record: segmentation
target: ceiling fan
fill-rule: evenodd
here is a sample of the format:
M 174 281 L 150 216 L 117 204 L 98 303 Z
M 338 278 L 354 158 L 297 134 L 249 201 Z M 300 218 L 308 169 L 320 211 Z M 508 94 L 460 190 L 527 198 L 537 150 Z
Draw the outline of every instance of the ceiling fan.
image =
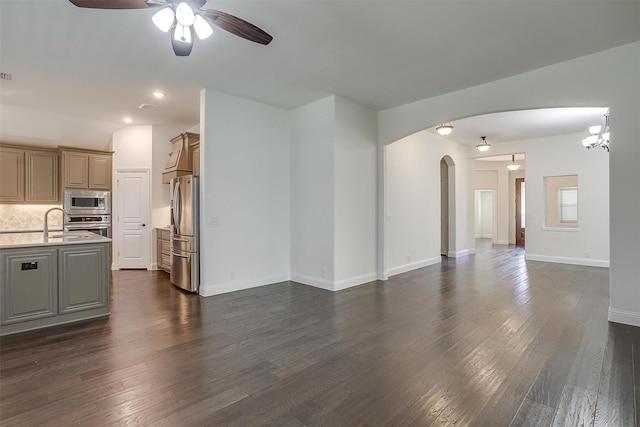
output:
M 207 38 L 213 33 L 212 24 L 244 39 L 260 44 L 267 45 L 272 41 L 272 37 L 263 30 L 244 20 L 227 13 L 211 9 L 202 9 L 208 0 L 68 0 L 77 7 L 100 9 L 141 9 L 153 7 L 159 8 L 152 18 L 155 25 L 164 32 L 170 32 L 172 46 L 176 56 L 188 56 L 191 52 L 193 45 L 194 33 L 201 39 Z

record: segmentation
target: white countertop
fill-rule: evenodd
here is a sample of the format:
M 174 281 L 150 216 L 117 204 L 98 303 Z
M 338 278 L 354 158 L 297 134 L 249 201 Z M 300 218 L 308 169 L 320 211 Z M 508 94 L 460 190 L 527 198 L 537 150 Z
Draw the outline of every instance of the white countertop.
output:
M 67 231 L 65 232 L 50 232 L 49 236 L 46 240 L 43 233 L 8 233 L 4 234 L 0 233 L 0 249 L 27 247 L 50 246 L 59 245 L 82 244 L 99 243 L 112 242 L 111 238 L 104 237 L 97 234 L 85 231 Z

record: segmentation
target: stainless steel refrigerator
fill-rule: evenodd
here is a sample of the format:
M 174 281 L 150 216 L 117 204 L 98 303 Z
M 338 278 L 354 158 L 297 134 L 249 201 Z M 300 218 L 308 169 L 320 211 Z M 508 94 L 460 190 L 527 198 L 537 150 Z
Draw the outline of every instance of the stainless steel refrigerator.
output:
M 171 205 L 171 268 L 170 279 L 173 284 L 190 292 L 197 292 L 199 287 L 199 176 L 187 175 L 171 179 L 172 196 Z

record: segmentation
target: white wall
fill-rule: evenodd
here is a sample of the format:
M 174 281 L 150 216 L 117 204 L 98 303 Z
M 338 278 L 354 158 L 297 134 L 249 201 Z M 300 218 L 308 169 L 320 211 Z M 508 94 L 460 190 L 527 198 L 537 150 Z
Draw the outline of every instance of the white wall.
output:
M 640 42 L 623 46 L 475 87 L 381 111 L 378 116 L 379 144 L 388 144 L 421 130 L 443 122 L 492 112 L 536 108 L 609 106 L 611 114 L 610 193 L 610 215 L 613 220 L 610 224 L 611 249 L 610 254 L 610 299 L 609 320 L 640 326 L 640 246 L 640 221 L 640 191 L 637 185 L 640 180 L 640 170 L 637 166 L 640 158 L 640 72 Z M 385 223 L 379 220 L 379 232 L 384 232 Z M 386 197 L 383 188 L 379 197 Z
M 111 150 L 111 135 L 125 126 L 124 124 L 81 118 L 5 105 L 0 105 L 0 141 L 55 147 L 59 145 L 70 146 L 102 150 Z
M 376 279 L 376 207 L 377 187 L 376 175 L 377 161 L 376 157 L 377 145 L 377 116 L 375 112 L 345 99 L 336 96 L 335 101 L 335 178 L 334 182 L 335 200 L 335 217 L 334 290 L 368 282 Z
M 293 123 L 291 156 L 291 279 L 299 282 L 329 289 L 333 286 L 335 277 L 334 254 L 334 207 L 335 111 L 335 97 L 329 97 L 292 111 Z
M 340 97 L 332 96 L 293 111 L 294 120 L 291 153 L 291 203 L 292 208 L 291 235 L 291 280 L 331 290 L 338 290 L 376 280 L 376 161 L 377 141 L 375 112 Z
M 609 266 L 609 154 L 601 149 L 588 151 L 581 146 L 582 134 L 573 134 L 531 141 L 527 145 L 527 166 L 525 173 L 527 209 L 526 248 L 526 258 L 532 260 L 562 262 L 585 265 Z M 561 176 L 564 175 L 578 175 L 578 211 L 579 221 L 577 229 L 557 229 L 545 228 L 545 201 L 543 178 L 549 176 Z
M 385 221 L 386 227 L 385 248 L 387 269 L 384 275 L 392 275 L 440 262 L 440 161 L 444 155 L 449 155 L 455 163 L 455 194 L 450 193 L 450 197 L 455 197 L 455 238 L 449 242 L 450 256 L 462 256 L 468 254 L 469 248 L 466 241 L 468 216 L 468 193 L 474 191 L 468 184 L 470 180 L 468 172 L 469 164 L 467 148 L 453 141 L 423 131 L 404 138 L 386 147 L 385 152 Z
M 288 111 L 206 89 L 201 92 L 201 155 L 204 167 L 201 172 L 201 277 L 200 293 L 206 296 L 288 280 L 290 269 L 290 120 Z

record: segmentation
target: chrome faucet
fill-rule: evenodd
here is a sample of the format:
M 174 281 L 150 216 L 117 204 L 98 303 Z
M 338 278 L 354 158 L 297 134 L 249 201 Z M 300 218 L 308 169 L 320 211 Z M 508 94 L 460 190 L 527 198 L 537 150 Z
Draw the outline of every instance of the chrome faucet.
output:
M 54 208 L 48 209 L 44 215 L 44 229 L 43 227 L 44 233 L 44 239 L 48 239 L 48 214 L 53 211 L 56 210 L 62 211 L 63 215 L 67 213 L 61 208 L 57 207 L 52 207 Z

